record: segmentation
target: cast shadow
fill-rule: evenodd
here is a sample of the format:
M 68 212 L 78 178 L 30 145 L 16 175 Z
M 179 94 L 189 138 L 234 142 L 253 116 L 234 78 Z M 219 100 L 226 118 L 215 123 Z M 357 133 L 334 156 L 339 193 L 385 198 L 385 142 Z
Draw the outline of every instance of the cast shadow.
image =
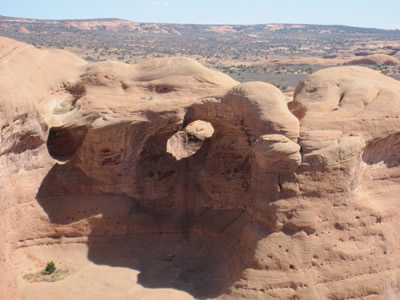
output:
M 100 193 L 88 193 L 89 187 L 97 184 L 78 168 L 68 162 L 63 165 L 55 165 L 44 179 L 37 194 L 37 200 L 48 216 L 52 224 L 57 226 L 57 235 L 67 238 L 85 236 L 81 224 L 89 224 L 90 229 L 87 234 L 88 259 L 96 264 L 128 268 L 139 271 L 137 283 L 147 288 L 171 288 L 186 292 L 198 299 L 215 298 L 222 294 L 237 281 L 246 265 L 241 256 L 241 236 L 243 228 L 251 221 L 243 209 L 215 210 L 202 208 L 189 215 L 183 211 L 162 213 L 150 210 L 142 206 L 140 200 L 125 196 Z

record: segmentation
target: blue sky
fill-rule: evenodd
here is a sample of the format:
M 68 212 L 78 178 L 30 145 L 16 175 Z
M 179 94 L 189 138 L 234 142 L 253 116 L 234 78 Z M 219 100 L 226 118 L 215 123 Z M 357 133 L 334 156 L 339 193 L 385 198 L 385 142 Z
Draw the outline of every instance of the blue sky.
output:
M 172 0 L 70 0 L 66 1 L 54 0 L 0 0 L 0 15 L 18 17 L 49 19 L 118 18 L 142 22 L 174 23 L 213 24 L 253 24 L 276 23 L 327 24 L 333 24 L 391 29 L 400 29 L 400 0 L 265 0 Z

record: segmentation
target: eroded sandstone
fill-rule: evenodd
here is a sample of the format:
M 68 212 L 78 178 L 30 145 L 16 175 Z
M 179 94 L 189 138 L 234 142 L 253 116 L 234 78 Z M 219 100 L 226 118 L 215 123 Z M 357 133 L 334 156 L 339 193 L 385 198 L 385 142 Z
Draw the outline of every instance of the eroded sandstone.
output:
M 400 191 L 399 124 L 400 82 L 361 67 L 343 67 L 321 70 L 311 75 L 297 87 L 293 101 L 287 105 L 284 95 L 271 84 L 256 82 L 240 84 L 223 74 L 206 68 L 194 61 L 183 58 L 157 59 L 135 65 L 114 62 L 88 63 L 65 51 L 41 50 L 1 37 L 0 42 L 1 135 L 0 168 L 0 238 L 0 291 L 7 299 L 51 299 L 55 294 L 53 287 L 42 282 L 43 287 L 22 281 L 22 274 L 35 270 L 48 260 L 56 259 L 71 270 L 72 275 L 53 286 L 68 299 L 114 297 L 158 298 L 287 299 L 295 297 L 302 299 L 398 298 L 400 254 L 398 195 Z

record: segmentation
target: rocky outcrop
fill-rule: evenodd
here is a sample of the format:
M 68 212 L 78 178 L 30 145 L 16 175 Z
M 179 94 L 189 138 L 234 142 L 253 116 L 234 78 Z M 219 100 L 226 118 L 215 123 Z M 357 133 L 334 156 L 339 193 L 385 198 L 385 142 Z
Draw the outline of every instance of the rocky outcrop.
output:
M 270 66 L 274 67 L 283 66 L 326 66 L 349 65 L 383 65 L 400 66 L 400 60 L 397 58 L 398 54 L 393 55 L 384 54 L 380 53 L 376 54 L 370 54 L 366 52 L 360 52 L 362 53 L 350 54 L 345 55 L 343 54 L 335 54 L 326 56 L 322 58 L 316 57 L 295 57 L 276 59 L 268 60 L 261 62 L 254 63 L 253 66 L 258 67 Z
M 361 67 L 341 67 L 322 70 L 311 75 L 296 88 L 293 101 L 287 104 L 284 95 L 274 86 L 259 82 L 240 84 L 223 74 L 206 68 L 194 61 L 183 58 L 156 59 L 135 65 L 112 62 L 88 63 L 64 51 L 41 50 L 4 38 L 0 38 L 0 103 L 1 107 L 0 190 L 0 266 L 2 270 L 0 289 L 7 299 L 35 299 L 55 295 L 52 286 L 26 283 L 20 277 L 53 254 L 70 267 L 74 276 L 57 285 L 57 291 L 71 298 L 96 297 L 147 297 L 246 299 L 329 299 L 398 297 L 400 244 L 396 228 L 400 225 L 397 195 L 400 191 L 399 129 L 400 85 L 398 81 Z M 141 290 L 125 289 L 137 283 L 143 286 Z M 80 261 L 97 265 L 83 268 Z M 129 277 L 134 270 L 141 271 L 137 277 Z M 71 289 L 71 285 L 80 286 L 79 291 Z M 86 281 L 92 289 L 84 289 Z
M 214 134 L 214 129 L 210 123 L 198 120 L 186 126 L 185 129 L 174 134 L 167 142 L 167 152 L 170 153 L 178 160 L 194 155 L 201 147 L 205 139 L 209 138 Z
M 367 55 L 362 57 L 349 60 L 347 63 L 351 65 L 393 65 L 397 66 L 400 65 L 400 61 L 395 57 L 389 55 L 383 54 L 374 54 L 372 55 Z

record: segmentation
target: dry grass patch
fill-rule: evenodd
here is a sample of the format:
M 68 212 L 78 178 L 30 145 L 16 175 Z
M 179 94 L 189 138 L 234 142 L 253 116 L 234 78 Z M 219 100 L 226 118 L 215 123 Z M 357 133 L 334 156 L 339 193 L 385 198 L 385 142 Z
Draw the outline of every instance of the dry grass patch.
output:
M 45 269 L 35 273 L 29 273 L 24 275 L 22 278 L 31 283 L 38 282 L 55 282 L 61 280 L 65 278 L 69 275 L 69 270 L 67 270 L 57 269 L 53 261 L 52 261 L 47 264 L 47 265 Z

